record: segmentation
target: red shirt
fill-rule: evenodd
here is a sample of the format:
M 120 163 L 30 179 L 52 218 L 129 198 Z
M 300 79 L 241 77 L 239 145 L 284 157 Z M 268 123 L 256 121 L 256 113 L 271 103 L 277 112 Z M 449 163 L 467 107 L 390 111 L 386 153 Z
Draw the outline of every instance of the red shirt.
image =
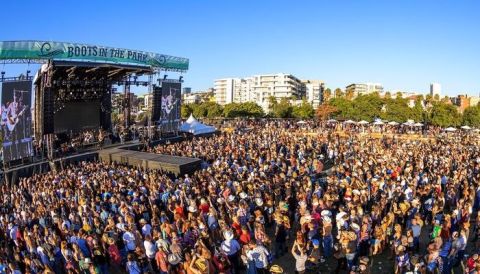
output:
M 206 203 L 202 203 L 204 204 L 200 204 L 199 208 L 201 212 L 205 214 L 209 212 L 209 205 Z
M 244 244 L 244 245 L 249 243 L 251 239 L 250 234 L 247 232 L 242 232 L 239 239 L 242 244 Z

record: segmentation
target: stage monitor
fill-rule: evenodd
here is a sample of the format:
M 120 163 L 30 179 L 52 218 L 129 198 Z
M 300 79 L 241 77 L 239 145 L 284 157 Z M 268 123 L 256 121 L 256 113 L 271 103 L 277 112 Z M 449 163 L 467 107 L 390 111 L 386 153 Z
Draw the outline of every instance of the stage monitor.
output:
M 3 156 L 4 162 L 8 162 L 32 156 L 33 151 L 32 144 L 32 121 L 31 108 L 32 86 L 32 80 L 19 80 L 17 81 L 6 81 L 2 83 L 1 96 L 1 122 L 3 141 Z
M 161 126 L 162 132 L 173 132 L 178 130 L 180 124 L 181 112 L 181 83 L 162 82 L 161 115 Z
M 94 129 L 98 130 L 100 127 L 100 117 L 101 105 L 99 99 L 94 101 L 74 101 L 64 102 L 61 107 L 54 115 L 54 123 L 55 133 L 64 133 L 79 132 L 85 130 Z

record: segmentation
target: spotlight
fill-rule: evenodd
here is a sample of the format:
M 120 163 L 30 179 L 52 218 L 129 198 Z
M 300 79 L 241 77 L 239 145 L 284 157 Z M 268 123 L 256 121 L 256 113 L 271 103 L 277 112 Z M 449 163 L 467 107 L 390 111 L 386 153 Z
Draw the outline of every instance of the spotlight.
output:
M 164 75 L 163 81 L 164 80 L 166 80 L 168 76 L 169 75 Z
M 182 82 L 183 80 L 183 76 L 180 76 L 179 78 L 179 82 Z

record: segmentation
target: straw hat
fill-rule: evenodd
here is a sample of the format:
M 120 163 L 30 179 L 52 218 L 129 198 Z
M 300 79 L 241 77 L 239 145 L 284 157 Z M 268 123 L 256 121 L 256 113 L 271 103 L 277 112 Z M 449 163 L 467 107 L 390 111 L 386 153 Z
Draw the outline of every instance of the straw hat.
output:
M 195 266 L 203 273 L 207 268 L 207 264 L 205 260 L 206 259 L 197 259 L 195 262 Z
M 270 268 L 270 272 L 272 273 L 279 274 L 284 273 L 283 269 L 280 266 L 276 265 L 272 265 Z

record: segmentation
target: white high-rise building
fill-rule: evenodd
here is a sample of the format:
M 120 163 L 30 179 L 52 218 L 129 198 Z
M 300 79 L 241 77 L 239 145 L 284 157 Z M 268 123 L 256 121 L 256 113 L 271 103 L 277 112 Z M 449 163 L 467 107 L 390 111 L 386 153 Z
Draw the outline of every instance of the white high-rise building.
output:
M 439 98 L 441 95 L 441 85 L 438 83 L 431 83 L 430 86 L 430 95 L 433 97 L 435 97 L 435 95 L 438 95 Z
M 227 78 L 215 80 L 215 98 L 216 102 L 222 105 L 234 102 L 237 103 L 250 102 L 254 102 L 261 106 L 265 112 L 269 112 L 270 97 L 272 96 L 278 100 L 282 98 L 290 98 L 295 97 L 300 100 L 305 94 L 305 85 L 301 80 L 290 74 L 279 73 L 277 74 L 255 75 L 255 76 L 244 78 Z M 315 90 L 315 83 L 312 83 L 312 90 Z M 312 98 L 316 96 L 313 95 L 314 91 L 312 91 Z
M 352 94 L 354 98 L 360 95 L 364 95 L 373 93 L 377 93 L 382 94 L 384 90 L 382 84 L 378 83 L 353 83 L 349 85 L 348 85 L 345 90 L 346 94 Z
M 302 82 L 305 86 L 305 91 L 306 99 L 315 109 L 320 105 L 323 100 L 323 96 L 324 82 L 320 80 L 302 80 Z

